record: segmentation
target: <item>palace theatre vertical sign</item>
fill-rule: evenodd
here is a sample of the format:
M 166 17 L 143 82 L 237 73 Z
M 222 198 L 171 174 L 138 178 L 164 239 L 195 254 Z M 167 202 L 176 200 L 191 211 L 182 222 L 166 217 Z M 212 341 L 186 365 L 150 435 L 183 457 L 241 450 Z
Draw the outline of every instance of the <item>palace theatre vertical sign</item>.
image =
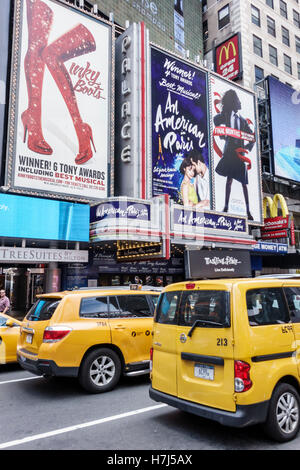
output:
M 215 48 L 215 71 L 223 77 L 230 80 L 239 80 L 242 78 L 241 53 L 241 48 L 240 33 L 234 35 L 221 44 Z

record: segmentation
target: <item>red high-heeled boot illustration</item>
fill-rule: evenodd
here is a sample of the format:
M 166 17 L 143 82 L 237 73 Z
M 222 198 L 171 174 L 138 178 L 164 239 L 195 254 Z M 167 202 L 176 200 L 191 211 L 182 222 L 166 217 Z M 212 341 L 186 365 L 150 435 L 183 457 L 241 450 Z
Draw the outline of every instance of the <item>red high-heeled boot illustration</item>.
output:
M 21 117 L 24 128 L 24 144 L 26 140 L 28 136 L 27 144 L 29 149 L 35 152 L 46 155 L 50 155 L 53 151 L 49 144 L 45 140 L 42 132 L 41 117 L 41 110 L 42 92 L 45 64 L 41 56 L 42 51 L 47 45 L 53 17 L 52 10 L 43 2 L 39 0 L 27 0 L 28 45 L 28 49 L 26 55 L 24 63 L 28 95 L 28 109 L 22 113 Z
M 91 142 L 92 144 L 96 153 L 91 128 L 87 123 L 83 123 L 79 110 L 73 86 L 70 76 L 64 64 L 68 60 L 96 50 L 96 44 L 93 36 L 84 25 L 80 24 L 71 30 L 46 47 L 42 53 L 42 57 L 45 62 L 61 93 L 67 106 L 73 122 L 78 139 L 79 145 L 79 152 L 74 161 L 78 164 L 82 164 L 89 160 L 93 155 L 91 148 Z

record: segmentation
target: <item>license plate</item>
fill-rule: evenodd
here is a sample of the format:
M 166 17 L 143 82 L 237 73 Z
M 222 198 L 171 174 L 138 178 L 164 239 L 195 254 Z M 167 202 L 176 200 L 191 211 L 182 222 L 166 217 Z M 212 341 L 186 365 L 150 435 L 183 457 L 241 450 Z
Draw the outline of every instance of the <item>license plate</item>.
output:
M 195 377 L 213 381 L 214 379 L 214 367 L 203 364 L 195 364 L 194 371 L 194 373 Z
M 33 336 L 31 334 L 27 334 L 26 337 L 26 342 L 30 344 L 32 344 L 32 342 Z

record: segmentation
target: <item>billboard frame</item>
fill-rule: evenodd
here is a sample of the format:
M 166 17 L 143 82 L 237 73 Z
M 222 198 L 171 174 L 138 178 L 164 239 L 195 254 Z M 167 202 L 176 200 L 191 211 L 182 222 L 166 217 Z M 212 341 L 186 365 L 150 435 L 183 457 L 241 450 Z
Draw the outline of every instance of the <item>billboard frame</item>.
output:
M 206 85 L 207 95 L 209 98 L 209 70 L 203 67 L 191 60 L 179 54 L 168 49 L 162 47 L 155 43 L 151 42 L 149 43 L 150 69 L 149 73 L 151 74 L 151 50 L 154 49 L 165 54 L 190 66 L 206 75 Z M 153 154 L 152 145 L 153 141 L 152 128 L 153 123 L 152 119 L 152 88 L 150 80 L 149 100 L 151 111 L 149 114 L 151 118 L 149 118 L 149 140 L 150 142 L 148 155 L 147 160 L 147 172 L 149 176 L 148 179 L 149 185 L 150 197 L 154 197 L 159 195 L 153 195 L 153 182 L 152 180 L 153 176 L 152 172 Z M 209 210 L 213 210 L 214 206 L 214 192 L 212 184 L 211 173 L 211 161 L 212 155 L 210 143 L 210 117 L 209 100 L 207 97 L 206 102 L 207 128 L 208 143 L 207 141 L 208 151 L 208 157 L 210 166 L 209 168 L 210 186 L 209 184 L 210 192 L 210 196 L 211 202 Z
M 68 193 L 38 189 L 33 190 L 20 186 L 14 185 L 15 174 L 16 154 L 15 156 L 17 137 L 16 126 L 18 115 L 17 110 L 18 106 L 21 60 L 22 28 L 22 23 L 24 11 L 26 7 L 24 0 L 15 0 L 13 11 L 14 24 L 10 70 L 10 85 L 7 138 L 5 176 L 5 191 L 17 194 L 36 196 L 80 202 L 98 201 L 104 197 L 93 197 Z M 115 62 L 115 25 L 107 20 L 98 17 L 96 13 L 87 12 L 84 9 L 68 3 L 64 0 L 49 0 L 54 4 L 67 9 L 96 23 L 99 23 L 108 28 L 108 51 L 109 57 L 108 80 L 108 98 L 107 111 L 108 127 L 107 164 L 107 197 L 114 195 L 114 120 L 115 108 L 114 104 Z
M 209 93 L 209 105 L 210 111 L 212 108 L 212 101 L 213 97 L 212 94 L 211 77 L 215 77 L 219 80 L 226 82 L 230 86 L 238 88 L 245 92 L 247 92 L 252 95 L 254 108 L 255 128 L 256 139 L 257 159 L 257 171 L 259 192 L 260 214 L 260 221 L 254 221 L 248 220 L 248 225 L 260 226 L 264 226 L 263 219 L 263 198 L 262 175 L 261 157 L 260 150 L 260 136 L 258 126 L 258 103 L 257 94 L 252 90 L 239 84 L 234 81 L 225 78 L 216 72 L 208 71 L 209 77 L 209 83 L 208 87 Z M 212 114 L 209 110 L 210 126 L 210 144 L 211 152 L 213 152 L 213 129 Z M 215 183 L 214 172 L 212 168 L 212 181 L 213 187 L 214 207 L 213 205 L 214 211 L 216 210 L 215 205 Z M 212 155 L 212 159 L 214 158 Z

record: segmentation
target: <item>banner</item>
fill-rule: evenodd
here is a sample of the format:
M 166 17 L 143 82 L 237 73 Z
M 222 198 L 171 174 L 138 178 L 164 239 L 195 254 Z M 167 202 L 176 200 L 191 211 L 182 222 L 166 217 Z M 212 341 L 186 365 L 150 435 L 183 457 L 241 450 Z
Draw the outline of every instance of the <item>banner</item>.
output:
M 207 73 L 187 63 L 152 47 L 151 54 L 152 88 L 152 195 L 168 194 L 174 202 L 199 209 L 211 207 L 210 174 L 209 150 L 208 143 L 207 92 Z
M 213 152 L 213 164 L 215 195 L 215 211 L 223 212 L 247 217 L 250 222 L 262 223 L 261 188 L 261 178 L 256 131 L 256 115 L 254 95 L 246 90 L 211 74 L 211 105 Z
M 20 24 L 16 24 L 15 42 L 18 40 L 19 54 L 14 57 L 13 75 L 11 95 L 10 135 L 6 184 L 30 192 L 34 191 L 68 195 L 74 198 L 99 199 L 109 195 L 109 181 L 108 168 L 110 151 L 111 89 L 111 26 L 73 8 L 64 6 L 51 0 L 22 1 L 16 0 L 16 18 L 20 17 Z

